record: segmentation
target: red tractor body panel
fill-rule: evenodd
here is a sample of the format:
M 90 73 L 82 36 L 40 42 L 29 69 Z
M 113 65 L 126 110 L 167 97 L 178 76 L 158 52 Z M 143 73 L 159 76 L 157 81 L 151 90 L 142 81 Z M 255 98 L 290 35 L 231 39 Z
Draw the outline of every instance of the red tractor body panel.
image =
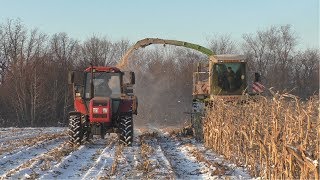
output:
M 88 114 L 87 111 L 86 106 L 82 98 L 80 97 L 76 97 L 74 101 L 74 107 L 76 111 L 81 113 L 82 114 L 86 114 L 84 115 Z
M 92 99 L 91 98 L 89 105 L 89 119 L 91 123 L 95 122 L 104 123 L 111 123 L 112 115 L 111 103 L 111 99 L 106 97 L 105 98 L 101 97 L 96 97 Z

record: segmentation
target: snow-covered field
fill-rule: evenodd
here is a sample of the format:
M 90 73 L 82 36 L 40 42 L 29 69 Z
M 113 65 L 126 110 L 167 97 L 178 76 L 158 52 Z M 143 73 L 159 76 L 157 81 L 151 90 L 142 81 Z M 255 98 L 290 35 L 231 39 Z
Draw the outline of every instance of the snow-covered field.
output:
M 105 139 L 95 137 L 92 141 L 78 147 L 73 147 L 68 144 L 68 140 L 65 128 L 0 128 L 0 179 L 78 179 L 168 179 L 249 179 L 250 177 L 244 169 L 236 166 L 225 161 L 222 157 L 207 149 L 201 144 L 196 142 L 192 137 L 180 137 L 174 134 L 170 134 L 163 129 L 154 129 L 148 132 L 141 129 L 135 129 L 135 135 L 133 147 L 124 147 L 118 144 L 118 139 L 115 134 L 107 135 Z

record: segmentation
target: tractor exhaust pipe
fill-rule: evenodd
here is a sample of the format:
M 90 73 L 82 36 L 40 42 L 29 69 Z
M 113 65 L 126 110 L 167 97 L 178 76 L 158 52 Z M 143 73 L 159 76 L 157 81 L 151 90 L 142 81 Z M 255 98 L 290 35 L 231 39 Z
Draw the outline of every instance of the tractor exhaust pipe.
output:
M 90 98 L 91 100 L 94 96 L 94 91 L 93 76 L 93 65 L 94 64 L 90 63 L 91 67 L 91 72 L 90 70 L 91 74 L 90 87 Z

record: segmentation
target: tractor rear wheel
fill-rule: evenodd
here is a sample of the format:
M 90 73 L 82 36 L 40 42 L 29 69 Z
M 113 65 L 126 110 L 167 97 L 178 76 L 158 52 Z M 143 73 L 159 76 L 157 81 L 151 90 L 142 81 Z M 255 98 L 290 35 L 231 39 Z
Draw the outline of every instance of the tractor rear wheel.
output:
M 127 146 L 132 146 L 133 140 L 133 120 L 132 115 L 125 115 L 120 117 L 120 142 Z
M 81 123 L 81 114 L 70 114 L 69 117 L 69 142 L 74 145 L 80 145 L 83 137 L 83 135 Z

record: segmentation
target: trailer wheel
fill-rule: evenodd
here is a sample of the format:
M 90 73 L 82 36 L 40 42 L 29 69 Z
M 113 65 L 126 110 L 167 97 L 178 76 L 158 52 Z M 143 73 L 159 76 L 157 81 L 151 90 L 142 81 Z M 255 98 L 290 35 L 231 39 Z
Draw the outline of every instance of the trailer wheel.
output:
M 120 117 L 120 142 L 127 146 L 132 146 L 133 140 L 133 120 L 132 115 L 128 115 Z
M 83 134 L 81 124 L 81 115 L 79 114 L 70 114 L 69 117 L 69 142 L 74 145 L 80 145 L 83 137 Z

